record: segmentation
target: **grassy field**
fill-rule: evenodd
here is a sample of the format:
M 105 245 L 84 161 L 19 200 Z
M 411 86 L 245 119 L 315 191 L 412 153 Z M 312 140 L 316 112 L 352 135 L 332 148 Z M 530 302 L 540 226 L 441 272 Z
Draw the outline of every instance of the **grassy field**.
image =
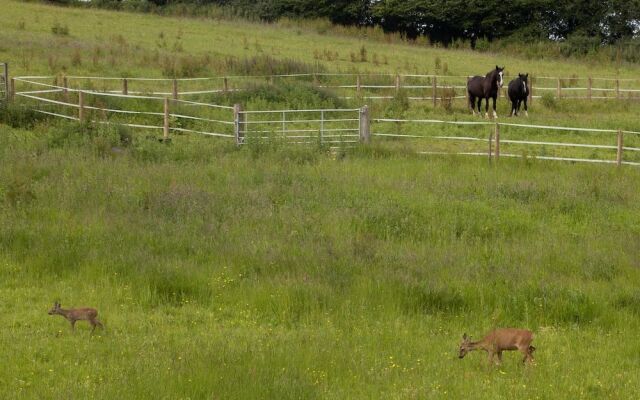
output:
M 170 145 L 128 129 L 77 125 L 39 118 L 22 108 L 0 109 L 0 354 L 0 398 L 339 399 L 351 398 L 623 399 L 636 397 L 640 379 L 640 346 L 636 338 L 640 323 L 640 168 L 505 159 L 491 165 L 484 159 L 419 156 L 415 151 L 435 149 L 428 141 L 376 141 L 370 146 L 332 153 L 325 148 L 251 145 L 239 148 L 227 141 L 177 134 Z M 638 75 L 639 66 L 514 59 L 506 55 L 451 51 L 314 33 L 301 28 L 70 9 L 0 0 L 0 61 L 10 61 L 13 74 L 76 74 L 166 76 L 177 68 L 187 75 L 320 69 L 327 71 L 374 70 L 434 73 L 436 57 L 450 74 L 468 74 L 497 62 L 541 74 Z M 547 100 L 535 104 L 529 123 L 637 129 L 638 103 Z M 465 331 L 474 338 L 497 326 L 527 327 L 535 332 L 536 365 L 521 367 L 519 354 L 507 353 L 502 367 L 488 367 L 485 354 L 474 353 L 457 360 L 457 348 Z M 267 108 L 359 105 L 297 83 L 274 90 L 259 86 L 243 94 L 213 97 L 208 100 Z M 376 115 L 468 119 L 461 104 L 449 110 L 418 104 L 406 105 L 400 96 L 392 102 L 371 104 Z M 73 333 L 65 320 L 45 314 L 57 299 L 64 306 L 96 306 L 107 329 L 92 334 L 82 321 Z M 615 137 L 571 134 L 565 140 L 615 144 Z M 350 55 L 364 47 L 383 62 L 351 62 Z M 469 131 L 447 126 L 442 133 L 464 136 Z M 555 134 L 526 132 L 528 138 L 548 140 Z M 335 60 L 317 59 L 328 50 L 340 53 Z M 628 137 L 626 144 L 638 147 L 638 138 Z M 390 126 L 389 131 L 421 128 Z M 177 56 L 180 66 L 167 62 Z

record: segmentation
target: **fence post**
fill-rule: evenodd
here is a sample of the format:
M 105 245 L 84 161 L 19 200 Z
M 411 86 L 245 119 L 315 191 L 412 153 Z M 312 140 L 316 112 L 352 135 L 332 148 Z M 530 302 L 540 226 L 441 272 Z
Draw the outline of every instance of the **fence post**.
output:
M 370 143 L 370 126 L 369 113 L 369 109 L 367 104 L 360 109 L 359 114 L 359 125 L 360 141 L 366 144 Z
M 316 73 L 314 73 L 313 76 L 313 84 L 316 88 L 317 87 L 319 86 L 319 82 L 318 77 Z
M 225 93 L 229 91 L 228 80 L 228 79 L 229 78 L 225 77 L 223 79 L 223 92 L 225 92 Z
M 495 126 L 495 156 L 496 160 L 499 160 L 500 154 L 500 127 L 498 123 L 496 123 Z
M 244 143 L 244 133 L 241 128 L 241 126 L 243 123 L 243 119 L 242 108 L 240 104 L 234 104 L 234 128 L 235 134 L 236 144 L 239 145 Z
M 618 130 L 617 139 L 617 152 L 616 163 L 618 167 L 622 165 L 623 153 L 623 133 L 621 129 Z
M 432 86 L 432 90 L 433 106 L 436 107 L 437 103 L 437 79 L 435 75 L 433 78 Z
M 163 142 L 167 142 L 169 137 L 169 121 L 170 115 L 169 102 L 169 98 L 164 97 L 164 111 L 163 132 Z
M 320 145 L 324 144 L 323 143 L 324 129 L 324 110 L 321 110 L 320 113 Z
M 488 156 L 489 162 L 491 162 L 492 156 L 492 146 L 493 132 L 490 132 L 488 140 Z
M 66 102 L 67 100 L 68 102 L 68 79 L 66 75 L 64 75 L 63 78 L 63 94 Z
M 178 83 L 177 79 L 173 79 L 173 87 L 172 91 L 173 97 L 174 100 L 178 100 Z
M 620 99 L 620 84 L 619 79 L 616 79 L 616 98 L 619 99 Z
M 356 94 L 359 96 L 361 93 L 361 76 L 359 75 L 357 75 L 356 80 Z
M 587 94 L 588 100 L 592 100 L 592 78 L 590 75 L 588 78 L 588 85 L 587 90 L 588 88 Z
M 400 90 L 401 86 L 401 79 L 399 74 L 396 74 L 395 83 L 395 88 L 397 94 Z
M 122 81 L 123 86 L 123 90 L 122 91 L 123 95 L 128 95 L 128 79 L 126 78 L 125 77 Z
M 3 83 L 5 92 L 5 100 L 10 100 L 11 95 L 10 97 L 9 80 L 9 75 L 8 71 L 9 67 L 7 63 L 4 63 L 3 79 Z
M 79 108 L 78 113 L 78 118 L 80 123 L 83 123 L 85 118 L 84 98 L 83 92 L 82 91 L 78 91 L 78 104 Z
M 8 95 L 9 97 L 9 101 L 11 101 L 13 100 L 15 96 L 16 90 L 15 78 L 11 78 L 10 83 Z
M 557 80 L 557 98 L 560 99 L 561 99 L 561 80 L 559 77 Z

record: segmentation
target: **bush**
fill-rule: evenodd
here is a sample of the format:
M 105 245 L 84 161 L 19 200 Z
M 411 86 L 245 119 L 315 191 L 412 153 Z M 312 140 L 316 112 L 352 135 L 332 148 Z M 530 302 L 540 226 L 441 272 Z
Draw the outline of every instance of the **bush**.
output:
M 59 22 L 55 22 L 51 29 L 51 30 L 54 35 L 64 36 L 68 36 L 69 34 L 69 30 L 68 26 L 60 24 Z

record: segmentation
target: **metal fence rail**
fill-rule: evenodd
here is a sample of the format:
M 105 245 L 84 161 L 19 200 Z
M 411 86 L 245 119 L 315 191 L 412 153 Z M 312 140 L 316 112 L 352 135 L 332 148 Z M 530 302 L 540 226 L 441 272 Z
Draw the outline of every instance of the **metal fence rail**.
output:
M 272 141 L 276 140 L 296 144 L 316 144 L 333 146 L 358 143 L 363 135 L 362 128 L 362 122 L 365 117 L 363 109 L 316 109 L 312 110 L 284 110 L 238 111 L 237 118 L 237 144 L 245 144 L 254 141 Z

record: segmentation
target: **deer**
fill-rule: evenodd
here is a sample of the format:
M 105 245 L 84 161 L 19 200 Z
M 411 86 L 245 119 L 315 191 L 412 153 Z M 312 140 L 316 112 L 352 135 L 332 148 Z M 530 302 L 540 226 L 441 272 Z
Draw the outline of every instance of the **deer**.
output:
M 60 315 L 67 319 L 71 324 L 72 331 L 75 330 L 75 323 L 80 320 L 85 320 L 89 322 L 92 326 L 92 334 L 95 330 L 96 326 L 100 326 L 104 330 L 104 325 L 96 319 L 97 315 L 97 310 L 93 308 L 81 308 L 65 309 L 61 308 L 61 304 L 59 302 L 55 302 L 53 307 L 48 312 L 49 315 Z
M 502 351 L 519 350 L 524 356 L 522 363 L 533 362 L 533 353 L 536 348 L 530 344 L 534 337 L 532 332 L 524 329 L 508 328 L 500 328 L 489 332 L 481 341 L 472 342 L 465 332 L 463 336 L 463 340 L 460 346 L 459 353 L 459 358 L 463 359 L 468 352 L 476 350 L 485 350 L 488 354 L 489 362 L 493 364 L 496 354 L 498 360 L 497 365 L 502 362 Z

